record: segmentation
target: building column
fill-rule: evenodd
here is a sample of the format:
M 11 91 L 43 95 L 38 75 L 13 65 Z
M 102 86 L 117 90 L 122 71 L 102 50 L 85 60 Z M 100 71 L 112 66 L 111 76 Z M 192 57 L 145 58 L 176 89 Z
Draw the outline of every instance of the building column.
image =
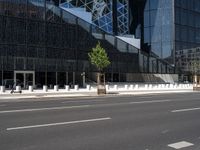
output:
M 68 83 L 69 81 L 68 82 L 69 79 L 69 75 L 67 71 L 66 74 L 66 85 L 70 84 Z
M 75 72 L 73 72 L 73 85 L 75 85 Z
M 56 85 L 58 85 L 58 73 L 56 71 Z

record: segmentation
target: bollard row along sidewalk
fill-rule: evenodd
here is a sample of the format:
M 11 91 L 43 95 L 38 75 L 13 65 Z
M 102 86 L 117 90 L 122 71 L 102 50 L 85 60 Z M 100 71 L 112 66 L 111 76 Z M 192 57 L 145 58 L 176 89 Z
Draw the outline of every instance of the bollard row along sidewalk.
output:
M 193 89 L 193 85 L 191 84 L 123 84 L 125 85 L 120 84 L 120 85 L 115 84 L 113 85 L 106 85 L 106 89 L 107 93 L 112 92 L 129 92 L 148 91 L 165 91 L 184 90 L 191 90 Z M 48 89 L 48 86 L 45 86 L 44 84 L 43 89 L 34 89 L 33 86 L 29 86 L 27 90 L 23 90 L 22 89 L 22 94 L 41 93 L 86 93 L 84 92 L 91 93 L 96 92 L 97 88 L 96 86 L 87 85 L 86 88 L 79 88 L 78 84 L 77 86 L 76 84 L 72 90 L 69 86 L 70 85 L 66 85 L 65 88 L 59 88 L 58 84 L 57 86 L 56 84 L 53 89 Z M 4 86 L 0 86 L 0 95 L 6 94 L 10 94 L 11 90 L 6 90 Z M 17 86 L 15 92 L 13 93 L 18 93 L 20 90 L 21 92 L 21 87 L 19 86 Z
M 5 87 L 1 86 L 0 89 L 0 102 L 17 102 L 29 100 L 39 101 L 48 100 L 55 100 L 60 97 L 61 98 L 71 98 L 92 97 L 97 97 L 97 90 L 96 86 L 87 85 L 86 88 L 80 88 L 77 84 L 73 89 L 68 86 L 70 85 L 66 85 L 65 88 L 59 88 L 59 86 L 55 85 L 52 89 L 48 89 L 48 87 L 43 85 L 43 89 L 35 89 L 31 86 L 26 90 L 22 90 L 22 91 L 21 95 L 17 90 L 14 94 L 10 94 L 11 90 L 6 90 Z M 114 85 L 106 85 L 107 93 L 105 96 L 132 95 L 138 95 L 159 94 L 163 94 L 180 93 L 193 92 L 193 85 L 191 84 L 124 84 L 116 85 L 118 84 Z M 17 87 L 16 89 L 21 91 L 21 87 Z

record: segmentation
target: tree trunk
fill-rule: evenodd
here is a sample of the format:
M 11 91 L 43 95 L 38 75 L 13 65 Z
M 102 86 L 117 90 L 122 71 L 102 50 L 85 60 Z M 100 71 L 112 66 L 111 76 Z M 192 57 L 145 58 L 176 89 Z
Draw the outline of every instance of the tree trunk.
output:
M 104 82 L 105 82 L 104 80 L 103 85 L 101 81 L 101 76 L 102 74 L 101 73 L 97 73 L 97 93 L 98 95 L 105 94 L 106 94 L 106 90 Z

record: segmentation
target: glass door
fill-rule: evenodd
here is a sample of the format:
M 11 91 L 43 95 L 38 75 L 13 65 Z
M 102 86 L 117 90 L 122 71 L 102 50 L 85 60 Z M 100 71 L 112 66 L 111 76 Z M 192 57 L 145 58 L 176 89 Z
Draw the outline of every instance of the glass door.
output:
M 24 88 L 24 74 L 22 73 L 16 73 L 16 78 L 15 82 L 17 86 L 22 86 L 20 87 Z
M 33 86 L 34 88 L 35 84 L 35 72 L 33 71 L 14 71 L 14 79 L 15 83 L 23 88 L 29 89 L 28 88 L 28 86 Z
M 33 86 L 33 73 L 26 73 L 25 76 L 25 88 L 28 89 L 28 86 Z

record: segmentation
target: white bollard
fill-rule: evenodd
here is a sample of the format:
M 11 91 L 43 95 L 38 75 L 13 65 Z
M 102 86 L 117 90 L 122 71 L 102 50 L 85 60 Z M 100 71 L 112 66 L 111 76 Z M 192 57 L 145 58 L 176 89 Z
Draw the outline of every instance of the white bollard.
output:
M 152 90 L 153 89 L 153 85 L 151 84 L 149 84 L 149 89 Z
M 160 90 L 162 88 L 161 84 L 158 84 L 158 89 Z
M 86 88 L 89 92 L 91 90 L 91 86 L 90 85 L 86 85 Z
M 129 90 L 133 90 L 133 85 L 130 85 Z
M 5 86 L 0 86 L 0 90 L 3 94 L 5 91 Z
M 29 88 L 28 86 L 29 92 L 33 92 L 33 86 L 29 86 Z
M 158 89 L 158 85 L 156 83 L 153 88 L 153 89 L 157 90 Z
M 20 92 L 21 90 L 21 86 L 16 86 L 16 92 Z
M 48 89 L 47 85 L 43 85 L 43 92 L 47 92 L 48 90 Z
M 65 90 L 68 91 L 69 91 L 70 87 L 69 89 L 69 85 L 65 85 Z
M 106 85 L 106 90 L 109 90 L 109 85 Z
M 134 87 L 134 90 L 138 90 L 139 89 L 139 85 L 137 83 Z
M 148 84 L 145 84 L 145 85 L 144 89 L 147 90 L 148 88 Z
M 116 85 L 114 85 L 114 90 L 118 90 L 118 86 Z
M 79 86 L 77 85 L 74 86 L 75 91 L 78 91 L 79 90 Z
M 54 85 L 54 91 L 58 91 L 59 89 L 58 90 L 58 85 Z
M 125 85 L 124 88 L 126 90 L 128 90 L 128 85 Z

